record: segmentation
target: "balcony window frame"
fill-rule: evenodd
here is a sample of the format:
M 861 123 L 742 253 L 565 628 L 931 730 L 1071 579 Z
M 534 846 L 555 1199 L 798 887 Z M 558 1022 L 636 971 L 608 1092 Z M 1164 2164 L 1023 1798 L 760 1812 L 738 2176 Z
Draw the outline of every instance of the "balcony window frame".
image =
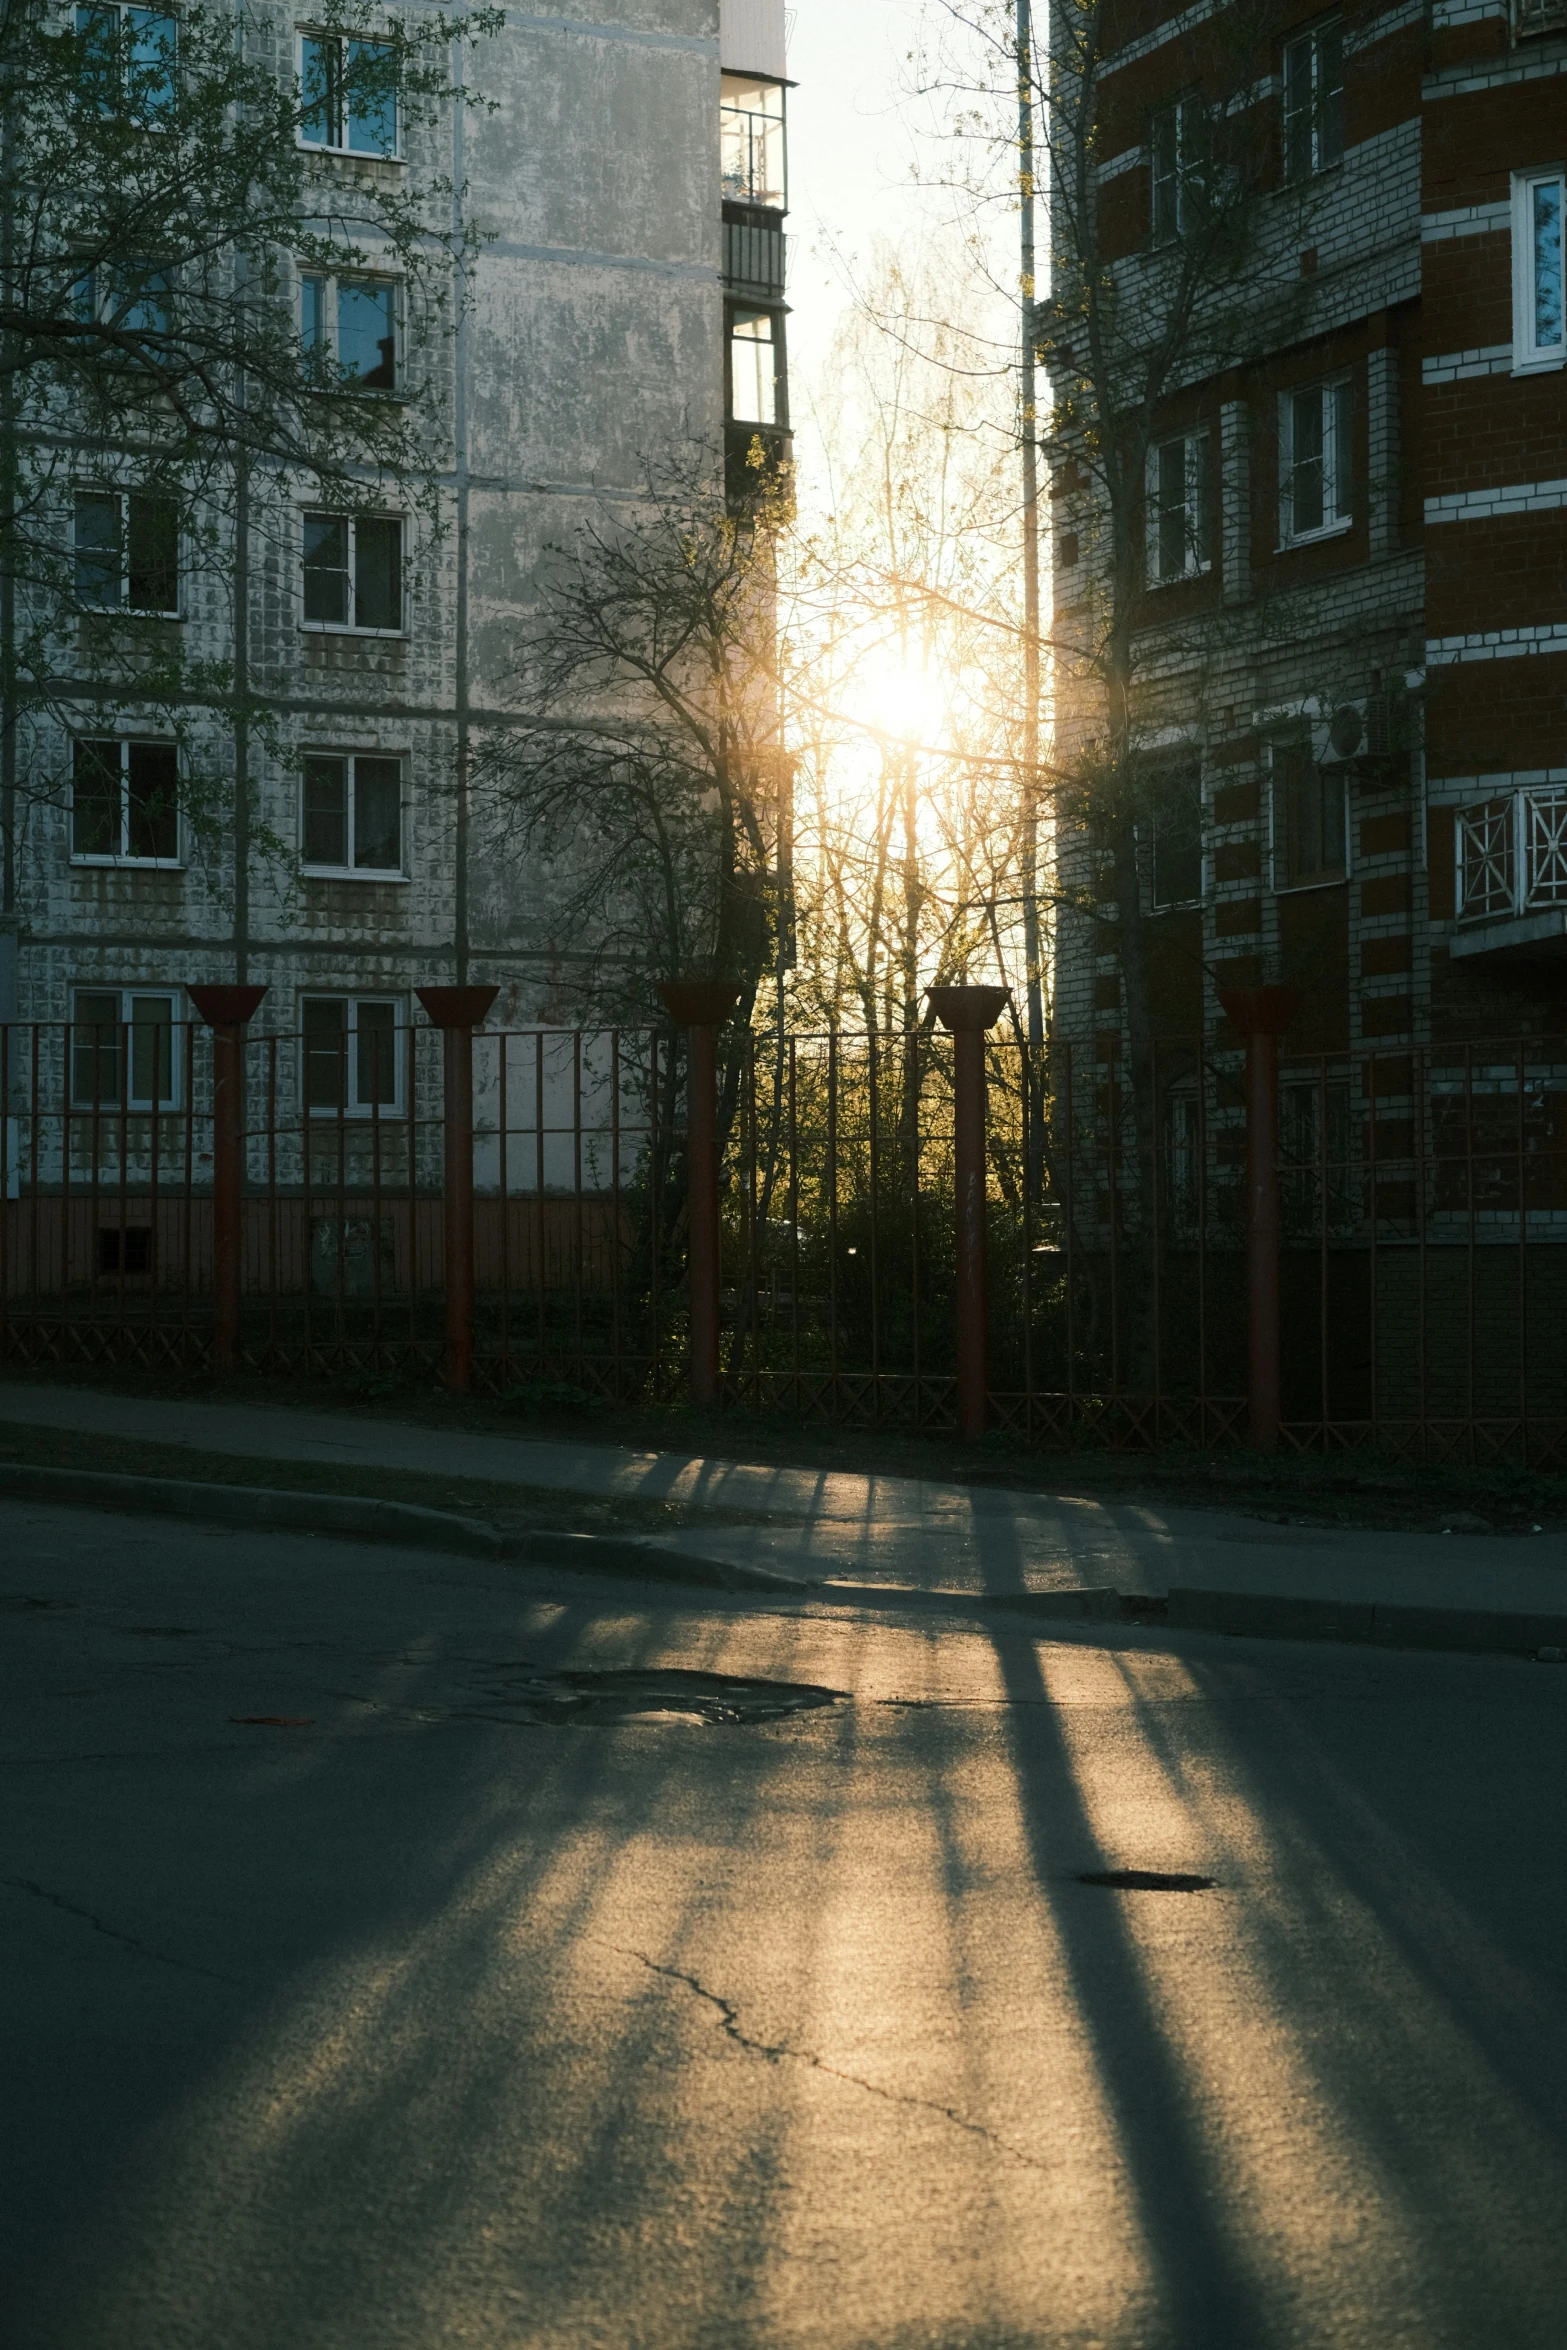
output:
M 788 209 L 788 147 L 786 93 L 783 85 L 764 76 L 724 71 L 720 79 L 720 171 L 722 200 L 785 214 Z M 763 166 L 763 191 L 758 194 L 752 161 L 758 141 L 751 125 L 759 123 L 764 126 L 760 143 L 766 149 L 775 130 L 777 138 L 777 170 L 775 186 L 771 169 Z M 746 165 L 743 175 L 732 179 L 727 168 L 731 119 L 744 123 Z M 777 96 L 777 110 L 734 104 L 730 92 L 748 90 Z
M 341 95 L 344 82 L 343 52 L 361 48 L 377 48 L 396 52 L 396 40 L 307 24 L 296 26 L 295 39 L 296 86 L 299 95 L 300 113 L 296 136 L 298 145 L 309 152 L 364 162 L 402 163 L 403 159 L 404 109 L 395 88 L 391 95 L 393 114 L 391 146 L 355 146 L 352 142 L 352 114 L 344 107 Z M 309 104 L 310 92 L 307 86 L 307 44 L 329 44 L 337 50 L 339 60 L 335 74 L 329 70 L 324 90 L 316 108 Z M 311 135 L 306 126 L 315 112 L 325 111 L 329 132 L 335 127 L 340 135 L 322 138 Z
M 310 633 L 345 635 L 373 639 L 404 640 L 407 636 L 407 517 L 392 513 L 347 513 L 314 507 L 301 509 L 301 628 Z M 359 607 L 359 527 L 365 523 L 397 525 L 397 593 L 398 615 L 395 625 L 361 623 L 355 616 Z M 309 612 L 310 569 L 346 578 L 347 619 L 312 617 Z M 346 567 L 310 564 L 309 530 L 312 523 L 342 524 L 346 531 Z
M 182 990 L 174 986 L 136 985 L 127 987 L 84 981 L 71 987 L 68 1094 L 71 1111 L 76 1113 L 131 1112 L 153 1115 L 178 1111 L 182 1106 L 185 1054 L 176 1040 L 191 1024 L 182 1014 Z M 136 1092 L 137 1064 L 135 1006 L 139 1003 L 159 1003 L 169 1007 L 168 1022 L 146 1023 L 146 1027 L 163 1027 L 168 1031 L 168 1093 Z M 112 1093 L 105 1092 L 99 1075 L 93 1091 L 79 1084 L 83 1054 L 89 1055 L 97 1071 L 106 1052 L 115 1055 L 116 1069 Z M 83 1019 L 80 1008 L 86 1003 L 115 1001 L 118 1009 L 113 1020 Z M 152 1074 L 156 1084 L 159 1077 L 155 1052 Z
M 1323 378 L 1286 387 L 1278 393 L 1279 552 L 1319 543 L 1347 533 L 1353 526 L 1355 391 L 1353 370 L 1345 369 Z M 1298 499 L 1297 403 L 1314 395 L 1321 401 L 1322 522 L 1301 529 L 1294 524 Z
M 1146 469 L 1146 526 L 1147 583 L 1150 591 L 1207 575 L 1212 570 L 1212 433 L 1207 426 L 1163 439 L 1149 446 Z M 1178 515 L 1182 557 L 1178 566 L 1165 565 L 1171 533 L 1167 518 Z M 1171 468 L 1166 459 L 1179 450 L 1180 496 L 1169 496 Z
M 1342 19 L 1334 14 L 1286 35 L 1281 45 L 1280 90 L 1283 179 L 1296 186 L 1342 164 L 1344 153 L 1344 28 Z M 1299 80 L 1304 69 L 1305 87 L 1302 91 Z
M 362 1122 L 395 1119 L 406 1115 L 409 1024 L 406 1000 L 393 990 L 352 990 L 310 989 L 299 994 L 301 1102 L 307 1118 Z M 312 1068 L 311 1034 L 328 1034 L 329 1024 L 311 1022 L 310 1013 L 326 1006 L 342 1006 L 344 1017 L 339 1031 L 344 1043 L 338 1059 L 344 1080 L 337 1099 L 325 1101 L 314 1093 L 322 1071 Z M 365 1033 L 387 1034 L 391 1039 L 391 1091 L 364 1099 L 364 1061 L 358 1040 Z M 367 1031 L 362 1024 L 362 1013 L 371 1009 L 391 1012 L 390 1022 Z
M 116 614 L 131 618 L 181 619 L 181 586 L 182 572 L 178 502 L 159 493 L 83 481 L 74 485 L 72 496 L 72 540 L 73 584 L 77 600 L 83 609 L 97 614 Z M 136 506 L 165 508 L 173 527 L 173 603 L 134 602 L 132 592 L 138 569 L 132 557 Z M 118 507 L 119 597 L 114 603 L 95 597 L 84 583 L 84 567 L 95 553 L 106 554 L 109 550 L 84 546 L 80 535 L 83 504 L 88 500 L 114 501 Z
M 407 849 L 407 763 L 404 754 L 364 748 L 347 749 L 311 745 L 304 751 L 300 795 L 300 842 L 302 869 L 309 877 L 359 881 L 404 882 L 409 880 Z M 397 782 L 397 862 L 390 866 L 359 861 L 356 856 L 361 777 L 358 769 L 366 761 L 394 768 Z M 334 861 L 310 854 L 312 767 L 323 768 L 332 763 L 343 768 L 343 825 L 345 860 Z
M 759 430 L 788 430 L 788 417 L 783 311 L 754 303 L 730 302 L 725 304 L 725 413 L 729 423 Z M 736 406 L 738 371 L 736 364 L 736 349 L 759 349 L 766 347 L 772 351 L 771 394 L 772 414 L 760 417 L 740 415 Z M 767 320 L 768 337 L 741 338 L 736 331 L 742 321 Z
M 1454 811 L 1454 906 L 1456 922 L 1464 929 L 1537 912 L 1559 911 L 1567 906 L 1567 789 L 1522 789 L 1492 795 Z M 1482 893 L 1474 888 L 1471 876 L 1474 870 L 1492 877 Z M 1541 867 L 1555 867 L 1554 877 L 1544 882 L 1539 876 Z
M 1514 328 L 1512 374 L 1516 376 L 1559 371 L 1567 364 L 1567 167 L 1556 165 L 1513 173 L 1511 239 Z M 1537 214 L 1539 195 L 1548 189 L 1555 192 L 1555 253 L 1557 337 L 1547 345 L 1539 340 L 1541 274 L 1537 246 Z
M 75 734 L 71 737 L 72 773 L 68 814 L 70 865 L 83 868 L 179 871 L 184 868 L 183 831 L 178 792 L 178 745 L 169 738 L 128 732 L 108 735 Z M 169 753 L 174 775 L 173 845 L 169 853 L 139 854 L 131 850 L 134 820 L 131 787 L 132 753 L 143 748 Z M 82 786 L 82 753 L 111 747 L 116 750 L 119 781 L 117 834 L 120 845 L 116 850 L 90 850 L 77 847 L 79 796 Z

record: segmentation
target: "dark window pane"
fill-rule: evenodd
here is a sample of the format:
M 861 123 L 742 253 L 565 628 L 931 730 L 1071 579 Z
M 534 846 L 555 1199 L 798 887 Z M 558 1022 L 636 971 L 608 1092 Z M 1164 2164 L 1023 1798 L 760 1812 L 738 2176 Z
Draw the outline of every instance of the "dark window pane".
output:
M 348 832 L 348 791 L 347 760 L 341 757 L 313 756 L 304 761 L 304 856 L 307 864 L 342 868 L 347 862 Z
M 121 1005 L 118 992 L 86 993 L 76 994 L 72 1057 L 72 1097 L 76 1103 L 98 1105 L 118 1103 L 120 1087 Z
M 339 998 L 306 999 L 302 1007 L 305 1106 L 316 1109 L 340 1109 L 346 1106 L 347 1002 Z
M 154 495 L 132 493 L 128 500 L 127 557 L 129 603 L 134 610 L 172 614 L 178 607 L 178 517 L 174 501 Z
M 307 355 L 319 368 L 324 365 L 329 356 L 327 329 L 327 280 L 319 275 L 306 275 L 301 278 L 301 341 Z
M 133 996 L 130 1007 L 130 1097 L 133 1103 L 158 1106 L 174 1100 L 173 1069 L 173 1002 L 168 996 Z
M 130 743 L 127 751 L 127 813 L 129 854 L 135 858 L 172 860 L 178 857 L 178 797 L 177 756 L 175 745 L 162 743 Z
M 395 1101 L 396 1006 L 387 1002 L 361 1002 L 357 1007 L 357 1028 L 356 1107 L 391 1106 Z
M 1343 53 L 1342 30 L 1335 24 L 1324 28 L 1317 37 L 1316 79 L 1317 129 L 1316 166 L 1320 169 L 1342 160 L 1343 151 Z
M 395 759 L 360 756 L 355 763 L 354 830 L 354 865 L 361 868 L 397 871 L 401 865 L 400 821 L 401 805 L 401 763 Z
M 337 297 L 338 361 L 343 376 L 364 389 L 393 391 L 397 388 L 395 290 L 391 284 L 353 279 L 339 284 Z
M 119 855 L 121 851 L 121 744 L 116 740 L 77 740 L 73 746 L 72 809 L 72 854 L 79 856 Z
M 1183 439 L 1162 445 L 1157 453 L 1158 527 L 1157 556 L 1157 577 L 1162 580 L 1179 578 L 1186 568 L 1186 523 L 1185 506 L 1186 484 L 1186 444 Z
M 1202 863 L 1200 769 L 1192 766 L 1171 771 L 1156 784 L 1154 802 L 1153 902 L 1157 908 L 1199 901 L 1202 893 Z
M 1176 107 L 1167 107 L 1154 116 L 1151 128 L 1152 165 L 1152 230 L 1155 243 L 1163 243 L 1177 237 L 1179 224 L 1179 115 Z
M 1210 436 L 1204 432 L 1187 441 L 1187 497 L 1186 516 L 1189 554 L 1195 565 L 1206 565 L 1210 558 Z
M 396 53 L 388 43 L 350 39 L 346 44 L 347 70 L 345 91 L 347 123 L 346 145 L 352 152 L 390 157 L 397 152 L 397 102 L 395 88 Z
M 1318 389 L 1292 397 L 1291 530 L 1296 536 L 1321 528 L 1324 522 L 1324 465 L 1323 392 Z
M 355 524 L 355 625 L 362 628 L 395 630 L 401 626 L 401 522 L 393 518 L 359 518 Z
M 122 600 L 121 501 L 117 492 L 78 491 L 75 496 L 74 543 L 76 593 L 84 603 L 103 608 L 118 608 Z
M 308 513 L 304 518 L 304 599 L 306 620 L 346 625 L 349 619 L 348 520 L 343 517 Z
M 337 37 L 306 35 L 301 42 L 302 137 L 309 143 L 330 147 L 339 144 L 341 115 L 340 74 L 341 44 Z

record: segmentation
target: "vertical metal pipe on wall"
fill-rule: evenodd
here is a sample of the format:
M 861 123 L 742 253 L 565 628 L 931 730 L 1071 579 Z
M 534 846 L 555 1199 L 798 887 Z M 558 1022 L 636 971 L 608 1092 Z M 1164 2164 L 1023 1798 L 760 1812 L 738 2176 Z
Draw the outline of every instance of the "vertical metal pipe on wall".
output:
M 495 986 L 419 988 L 415 991 L 430 1020 L 443 1031 L 444 1183 L 443 1221 L 445 1294 L 445 1377 L 448 1387 L 466 1391 L 472 1380 L 474 1265 L 473 1222 L 473 1030 L 484 1021 L 499 992 Z
M 233 1369 L 239 1360 L 243 1192 L 245 1157 L 245 1075 L 242 1031 L 268 991 L 264 985 L 189 985 L 186 992 L 213 1035 L 213 1180 L 212 1271 L 214 1307 L 213 1364 L 219 1370 Z

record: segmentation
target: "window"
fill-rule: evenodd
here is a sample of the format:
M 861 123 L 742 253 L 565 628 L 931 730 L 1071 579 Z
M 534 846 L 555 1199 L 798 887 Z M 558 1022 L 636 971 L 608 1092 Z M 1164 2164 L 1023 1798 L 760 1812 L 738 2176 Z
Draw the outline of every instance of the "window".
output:
M 75 309 L 83 324 L 130 340 L 109 347 L 120 358 L 155 366 L 162 360 L 173 323 L 173 289 L 167 269 L 150 260 L 86 272 L 75 284 Z
M 1458 811 L 1456 826 L 1457 874 L 1457 908 L 1459 920 L 1472 921 L 1567 905 L 1567 793 L 1547 791 L 1507 794 Z
M 1280 395 L 1280 536 L 1285 546 L 1347 530 L 1351 521 L 1353 390 L 1347 378 Z
M 1203 892 L 1200 765 L 1194 762 L 1173 768 L 1156 780 L 1153 793 L 1152 820 L 1152 901 L 1155 909 L 1199 903 Z
M 1289 180 L 1301 180 L 1341 162 L 1344 150 L 1343 57 L 1342 28 L 1336 21 L 1315 27 L 1285 42 L 1283 53 L 1283 113 L 1285 174 Z
M 74 584 L 78 601 L 92 608 L 172 615 L 178 614 L 178 517 L 174 501 L 154 494 L 111 490 L 77 490 L 74 500 Z
M 303 519 L 304 625 L 396 634 L 402 627 L 402 524 L 400 518 L 306 513 Z
M 177 1106 L 181 1062 L 176 1017 L 176 998 L 171 990 L 79 989 L 74 992 L 71 1052 L 71 1097 L 76 1107 L 150 1109 Z
M 1150 126 L 1151 182 L 1151 234 L 1156 246 L 1172 242 L 1188 233 L 1192 223 L 1198 176 L 1205 160 L 1208 115 L 1200 99 L 1189 95 L 1153 114 Z
M 736 308 L 730 312 L 729 343 L 730 379 L 730 417 L 737 422 L 767 425 L 779 423 L 779 377 L 780 339 L 775 339 L 776 322 L 773 312 Z
M 1167 441 L 1150 451 L 1148 469 L 1148 565 L 1150 585 L 1159 585 L 1200 574 L 1210 567 L 1210 436 L 1204 432 Z
M 1275 746 L 1272 756 L 1273 771 L 1274 883 L 1276 889 L 1305 887 L 1343 880 L 1347 872 L 1345 763 L 1318 766 L 1307 744 Z
M 1514 314 L 1513 372 L 1557 370 L 1567 362 L 1567 174 L 1557 167 L 1549 171 L 1514 174 L 1512 235 Z
M 311 274 L 301 277 L 301 329 L 303 346 L 321 380 L 364 391 L 396 392 L 401 389 L 399 287 L 393 280 Z
M 402 1106 L 401 1076 L 404 1053 L 398 1049 L 402 1010 L 396 999 L 324 996 L 302 999 L 304 1104 L 309 1112 L 368 1116 L 382 1111 L 397 1112 Z
M 85 49 L 85 76 L 104 114 L 122 113 L 145 128 L 170 120 L 176 99 L 177 21 L 171 14 L 142 6 L 78 6 L 75 18 L 76 32 Z
M 1279 1089 L 1281 1179 L 1280 1200 L 1283 1228 L 1295 1237 L 1308 1238 L 1321 1233 L 1326 1209 L 1327 1229 L 1341 1231 L 1357 1222 L 1359 1185 L 1349 1083 L 1342 1078 L 1313 1075 L 1303 1079 L 1285 1078 Z
M 179 861 L 178 756 L 173 743 L 115 738 L 77 738 L 72 747 L 71 856 L 75 861 L 176 865 Z
M 1190 1237 L 1197 1230 L 1204 1201 L 1204 1137 L 1202 1105 L 1194 1091 L 1171 1091 L 1165 1102 L 1164 1139 L 1165 1159 L 1163 1213 L 1166 1230 L 1173 1235 Z
M 782 211 L 787 209 L 784 92 L 780 84 L 725 74 L 721 78 L 721 109 L 720 124 L 722 197 Z
M 399 133 L 395 50 L 392 44 L 323 32 L 300 35 L 301 142 L 325 150 L 396 159 Z
M 304 759 L 303 850 L 306 867 L 337 872 L 399 873 L 402 866 L 401 828 L 402 770 L 400 758 L 376 754 L 313 754 Z

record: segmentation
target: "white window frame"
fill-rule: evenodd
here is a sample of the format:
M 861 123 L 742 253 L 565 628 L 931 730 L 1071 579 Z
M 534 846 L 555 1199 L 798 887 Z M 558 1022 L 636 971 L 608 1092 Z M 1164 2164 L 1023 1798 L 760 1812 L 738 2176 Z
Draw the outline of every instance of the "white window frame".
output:
M 1453 832 L 1455 867 L 1455 915 L 1461 925 L 1481 924 L 1533 912 L 1557 910 L 1567 903 L 1567 791 L 1548 788 L 1496 793 L 1456 810 Z M 1506 901 L 1498 904 L 1494 887 L 1483 893 L 1487 902 L 1474 905 L 1467 885 L 1470 844 L 1477 876 L 1489 867 L 1493 878 L 1499 865 L 1505 873 Z M 1478 837 L 1483 824 L 1489 837 Z
M 353 991 L 325 988 L 302 990 L 299 997 L 301 1102 L 308 1118 L 358 1122 L 395 1119 L 406 1115 L 406 1081 L 409 1022 L 407 1000 L 393 991 L 367 990 Z M 348 1012 L 344 1027 L 346 1099 L 342 1106 L 309 1102 L 309 1049 L 305 1015 L 308 1004 L 326 1002 L 345 1004 Z M 359 1016 L 364 1005 L 392 1008 L 392 1099 L 379 1103 L 354 1099 L 360 1077 L 357 1041 L 360 1031 Z
M 1157 107 L 1149 118 L 1148 141 L 1150 243 L 1158 250 L 1184 238 L 1191 225 L 1191 179 L 1202 160 L 1207 134 L 1207 110 L 1201 95 L 1188 93 Z M 1160 125 L 1169 124 L 1173 132 L 1173 221 L 1160 222 L 1160 201 L 1165 179 L 1159 168 Z
M 1279 551 L 1317 543 L 1349 532 L 1354 522 L 1352 506 L 1354 417 L 1353 372 L 1346 369 L 1330 377 L 1290 386 L 1278 394 L 1279 510 Z M 1313 391 L 1323 400 L 1323 502 L 1325 514 L 1331 509 L 1332 519 L 1303 531 L 1294 529 L 1294 401 Z
M 1344 48 L 1342 19 L 1333 15 L 1285 37 L 1281 45 L 1279 90 L 1282 115 L 1283 164 L 1287 184 L 1300 185 L 1303 181 L 1337 167 L 1343 161 Z M 1290 102 L 1292 73 L 1291 57 L 1305 50 L 1308 54 L 1309 112 L 1307 169 L 1303 172 L 1291 174 L 1289 152 L 1291 116 Z M 1335 153 L 1324 153 L 1323 131 L 1327 120 L 1326 105 L 1332 93 L 1323 91 L 1325 40 L 1337 34 L 1339 47 L 1338 118 L 1338 147 Z
M 302 348 L 308 353 L 312 346 L 305 341 L 306 284 L 319 283 L 324 289 L 324 332 L 321 346 L 331 362 L 335 378 L 328 387 L 351 397 L 384 400 L 407 400 L 404 280 L 392 274 L 360 269 L 338 271 L 304 268 L 299 271 L 300 331 Z M 394 381 L 392 388 L 366 385 L 361 377 L 335 376 L 339 365 L 338 293 L 341 288 L 358 284 L 390 289 L 393 295 Z
M 762 303 L 734 302 L 727 306 L 725 324 L 728 382 L 728 421 L 754 431 L 785 429 L 786 399 L 780 362 L 783 350 L 782 314 Z M 772 415 L 756 418 L 740 415 L 738 407 L 737 356 L 742 350 L 748 354 L 765 350 L 771 361 L 770 398 L 764 394 L 761 404 L 771 406 Z M 765 341 L 760 337 L 742 338 L 736 331 L 742 320 L 767 319 L 768 331 Z M 759 387 L 762 379 L 758 369 Z
M 404 640 L 408 635 L 408 518 L 401 513 L 343 514 L 313 506 L 301 510 L 300 525 L 299 571 L 301 628 L 312 633 L 350 635 L 363 639 Z M 399 529 L 399 625 L 391 628 L 358 625 L 352 617 L 342 621 L 310 619 L 305 613 L 305 566 L 304 527 L 307 520 L 319 517 L 345 522 L 348 527 L 348 603 L 351 616 L 357 600 L 358 526 L 362 520 L 397 522 Z
M 1146 464 L 1146 507 L 1145 546 L 1147 582 L 1150 590 L 1207 575 L 1212 570 L 1212 454 L 1210 430 L 1206 426 L 1196 431 L 1168 436 L 1149 447 Z M 1181 568 L 1166 571 L 1161 566 L 1162 504 L 1160 478 L 1163 451 L 1178 446 L 1183 450 L 1183 558 Z
M 177 1111 L 181 1106 L 185 1054 L 181 1033 L 191 1025 L 183 1006 L 183 990 L 176 986 L 135 985 L 128 987 L 99 982 L 79 982 L 72 985 L 67 1092 L 71 1113 L 80 1115 L 96 1111 L 112 1115 L 121 1108 L 148 1114 Z M 123 1055 L 124 1091 L 111 1102 L 90 1099 L 77 1093 L 77 1033 L 84 1025 L 77 1009 L 86 997 L 118 997 L 116 1052 Z M 134 1070 L 134 1052 L 128 1049 L 134 1024 L 133 1005 L 140 1000 L 161 1002 L 170 1005 L 170 1043 L 169 1094 L 155 1102 L 150 1096 L 138 1096 L 129 1089 Z
M 788 166 L 785 86 L 763 76 L 726 71 L 721 74 L 720 107 L 721 181 L 723 199 L 782 212 L 788 210 Z M 762 158 L 760 171 L 755 167 L 758 149 Z M 760 179 L 763 192 L 755 192 Z
M 351 748 L 310 742 L 303 747 L 302 760 L 331 759 L 344 761 L 346 772 L 345 837 L 351 861 L 339 865 L 311 861 L 306 854 L 306 794 L 309 782 L 302 769 L 300 796 L 300 847 L 303 870 L 313 877 L 376 882 L 406 882 L 410 879 L 408 853 L 408 763 L 406 754 L 362 745 Z M 394 867 L 360 865 L 352 862 L 358 763 L 362 759 L 378 759 L 396 763 L 399 773 L 399 864 Z
M 342 138 L 322 140 L 307 136 L 303 114 L 305 90 L 304 44 L 308 40 L 335 40 L 341 52 L 351 41 L 395 50 L 395 40 L 369 33 L 349 32 L 304 23 L 296 26 L 295 45 L 296 86 L 300 95 L 301 114 L 296 143 L 308 152 L 388 163 L 403 162 L 404 109 L 399 92 L 393 95 L 393 144 L 390 151 L 380 147 L 357 148 L 346 143 L 348 126 L 346 109 L 341 119 Z
M 151 17 L 169 25 L 172 33 L 172 53 L 167 62 L 168 98 L 139 114 L 124 104 L 123 82 L 120 88 L 121 112 L 140 129 L 159 133 L 173 127 L 171 119 L 177 107 L 180 85 L 179 19 L 173 7 L 137 6 L 130 0 L 93 0 L 92 6 L 77 6 L 72 19 L 78 39 L 85 37 L 87 29 L 80 20 L 89 15 L 112 16 L 118 20 L 122 67 L 126 53 L 123 47 L 127 17 Z
M 127 489 L 111 483 L 80 481 L 72 485 L 72 554 L 73 578 L 79 551 L 76 542 L 76 521 L 75 502 L 78 497 L 91 496 L 118 499 L 120 511 L 121 601 L 116 605 L 82 602 L 85 610 L 130 618 L 182 618 L 181 593 L 184 569 L 176 501 L 171 498 L 161 501 L 175 508 L 175 603 L 171 606 L 136 605 L 130 601 L 130 531 L 129 500 L 134 496 L 155 497 L 158 493 Z
M 94 734 L 84 730 L 71 736 L 73 771 L 67 814 L 69 829 L 69 861 L 72 867 L 145 871 L 175 871 L 184 869 L 184 828 L 178 799 L 174 811 L 176 846 L 172 857 L 133 855 L 128 846 L 130 835 L 129 755 L 132 748 L 139 745 L 173 750 L 178 775 L 178 746 L 167 737 L 133 732 Z M 120 754 L 119 837 L 121 847 L 115 852 L 78 851 L 75 845 L 76 816 L 74 763 L 77 744 L 116 743 Z
M 1567 168 L 1557 165 L 1512 174 L 1512 262 L 1514 329 L 1512 374 L 1519 375 L 1557 371 L 1567 364 Z M 1563 335 L 1554 343 L 1542 346 L 1537 339 L 1537 292 L 1534 249 L 1533 215 L 1535 190 L 1554 185 L 1558 193 L 1558 265 L 1563 277 Z

